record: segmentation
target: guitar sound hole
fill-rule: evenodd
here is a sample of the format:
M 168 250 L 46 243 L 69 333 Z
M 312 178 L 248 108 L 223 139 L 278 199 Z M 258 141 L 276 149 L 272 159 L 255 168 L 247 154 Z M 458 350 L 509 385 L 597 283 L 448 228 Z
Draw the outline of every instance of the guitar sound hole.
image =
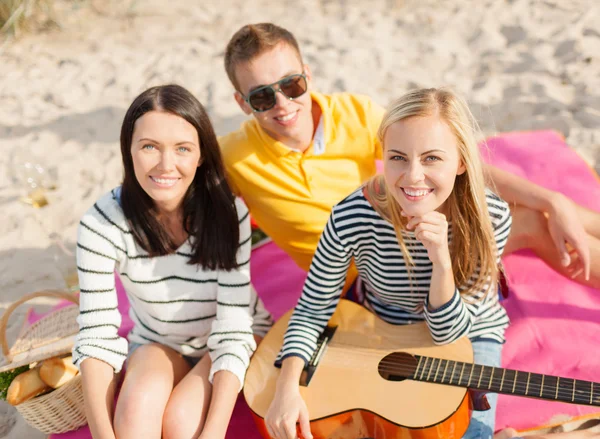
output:
M 388 355 L 381 360 L 378 366 L 378 371 L 381 377 L 389 381 L 402 381 L 408 378 L 412 377 L 417 367 L 417 360 L 413 355 L 403 352 L 395 352 Z

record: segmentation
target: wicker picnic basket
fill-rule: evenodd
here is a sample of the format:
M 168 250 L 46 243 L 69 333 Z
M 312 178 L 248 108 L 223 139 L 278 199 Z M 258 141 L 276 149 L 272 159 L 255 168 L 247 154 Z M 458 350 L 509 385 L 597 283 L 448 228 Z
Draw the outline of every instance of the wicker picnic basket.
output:
M 70 353 L 79 329 L 76 320 L 79 313 L 78 297 L 67 292 L 55 290 L 45 290 L 26 295 L 11 305 L 2 316 L 0 320 L 0 341 L 4 358 L 0 359 L 0 372 L 10 370 L 54 357 Z M 19 404 L 16 408 L 28 424 L 47 434 L 68 432 L 86 424 L 81 377 L 78 373 L 75 377 L 57 389 Z M 18 337 L 13 346 L 9 348 L 6 337 L 6 330 L 9 318 L 15 309 L 22 304 L 37 297 L 54 297 L 71 301 L 75 305 L 69 305 L 52 312 L 26 328 Z

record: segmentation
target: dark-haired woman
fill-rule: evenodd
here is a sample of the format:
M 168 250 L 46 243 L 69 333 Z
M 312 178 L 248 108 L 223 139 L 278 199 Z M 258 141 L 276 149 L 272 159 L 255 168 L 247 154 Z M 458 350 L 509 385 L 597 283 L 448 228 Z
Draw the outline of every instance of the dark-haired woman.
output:
M 93 438 L 218 438 L 224 435 L 251 356 L 256 346 L 255 337 L 264 336 L 272 321 L 251 287 L 249 278 L 250 228 L 247 207 L 233 196 L 225 180 L 219 147 L 209 119 L 202 105 L 186 90 L 179 86 L 169 85 L 149 89 L 136 98 L 125 115 L 121 132 L 121 147 L 124 169 L 123 185 L 104 196 L 83 216 L 79 227 L 77 257 L 80 286 L 80 330 L 73 352 L 74 363 L 81 369 L 87 416 Z M 128 341 L 117 334 L 121 319 L 118 311 L 114 275 L 115 269 L 119 273 L 131 304 L 129 313 L 134 325 Z M 113 417 L 114 375 L 127 359 L 127 371 Z

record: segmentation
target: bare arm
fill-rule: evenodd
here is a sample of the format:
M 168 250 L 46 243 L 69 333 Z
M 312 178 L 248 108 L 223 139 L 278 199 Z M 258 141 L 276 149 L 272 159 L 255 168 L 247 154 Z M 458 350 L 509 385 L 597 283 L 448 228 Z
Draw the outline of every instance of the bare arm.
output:
M 305 366 L 304 360 L 297 356 L 291 356 L 283 359 L 280 375 L 278 379 L 274 398 L 265 417 L 265 421 L 270 435 L 276 439 L 286 439 L 292 437 L 296 437 L 296 422 L 299 422 L 302 435 L 305 439 L 312 439 L 312 435 L 310 432 L 309 417 L 307 407 L 300 394 L 299 389 L 299 383 L 300 377 Z
M 93 439 L 115 439 L 113 424 L 113 405 L 116 383 L 116 376 L 112 367 L 102 361 L 92 358 L 87 358 L 82 363 L 80 368 L 81 372 L 86 416 Z
M 499 196 L 510 204 L 518 204 L 537 211 L 547 212 L 552 209 L 553 198 L 557 193 L 530 182 L 526 179 L 513 174 L 490 165 L 485 165 L 484 169 L 488 180 L 492 183 L 491 187 L 497 189 Z
M 432 266 L 432 272 L 429 296 L 429 309 L 437 309 L 448 303 L 454 295 L 456 289 L 452 269 L 451 262 L 447 265 L 437 264 Z
M 432 273 L 428 301 L 430 309 L 437 309 L 443 306 L 452 300 L 456 289 L 452 269 L 452 263 L 448 246 L 448 223 L 445 216 L 438 212 L 431 212 L 419 217 L 407 217 L 409 220 L 406 226 L 408 230 L 414 229 L 416 238 L 424 245 L 427 250 L 429 259 L 432 263 Z M 407 216 L 403 212 L 402 216 Z
M 293 356 L 285 358 L 282 363 L 281 372 L 277 382 L 277 393 L 280 389 L 284 390 L 289 389 L 297 389 L 299 386 L 299 381 L 305 365 L 304 361 L 300 357 Z
M 564 195 L 547 189 L 530 182 L 525 179 L 487 164 L 484 168 L 488 178 L 492 183 L 492 187 L 497 189 L 498 195 L 510 204 L 517 204 L 538 211 L 546 213 L 548 217 L 548 229 L 561 260 L 562 266 L 569 266 L 572 261 L 566 245 L 568 243 L 575 251 L 579 257 L 577 269 L 581 269 L 584 273 L 586 280 L 589 280 L 590 266 L 590 251 L 586 231 L 577 213 L 576 204 Z
M 234 408 L 240 386 L 239 380 L 235 374 L 226 370 L 221 370 L 214 374 L 211 401 L 208 414 L 207 419 L 200 437 L 201 439 L 224 438 L 226 434 L 228 425 Z

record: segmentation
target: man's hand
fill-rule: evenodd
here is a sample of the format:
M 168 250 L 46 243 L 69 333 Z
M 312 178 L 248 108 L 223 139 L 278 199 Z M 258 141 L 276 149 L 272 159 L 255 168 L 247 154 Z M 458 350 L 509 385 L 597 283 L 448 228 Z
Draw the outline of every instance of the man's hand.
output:
M 559 254 L 562 265 L 569 268 L 571 272 L 571 277 L 575 277 L 583 272 L 586 280 L 589 280 L 590 272 L 590 252 L 587 240 L 587 234 L 576 212 L 576 207 L 574 203 L 565 196 L 559 193 L 555 193 L 550 201 L 550 205 L 547 212 L 548 218 L 548 229 Z M 574 253 L 578 256 L 574 262 L 567 248 L 567 244 L 572 248 Z
M 548 217 L 548 229 L 555 246 L 559 254 L 559 258 L 563 266 L 567 267 L 573 278 L 584 272 L 585 279 L 589 281 L 590 271 L 590 252 L 587 240 L 587 234 L 576 212 L 577 210 L 575 203 L 562 194 L 544 188 L 518 176 L 490 165 L 485 165 L 485 172 L 499 192 L 500 197 L 510 204 L 520 205 L 535 211 L 545 213 Z M 577 258 L 574 263 L 566 245 L 571 247 Z

